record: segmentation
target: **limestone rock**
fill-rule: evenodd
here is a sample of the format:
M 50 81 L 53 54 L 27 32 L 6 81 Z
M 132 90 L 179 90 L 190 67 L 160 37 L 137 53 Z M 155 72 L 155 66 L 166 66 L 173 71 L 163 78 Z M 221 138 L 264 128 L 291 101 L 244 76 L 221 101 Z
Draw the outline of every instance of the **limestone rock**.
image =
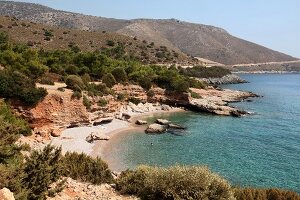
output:
M 156 123 L 163 125 L 169 125 L 171 122 L 169 120 L 163 119 L 158 119 L 157 118 Z
M 110 137 L 106 135 L 101 133 L 96 133 L 94 132 L 92 133 L 86 137 L 86 141 L 90 143 L 92 143 L 96 140 L 110 140 Z
M 0 199 L 3 200 L 15 200 L 13 193 L 8 189 L 6 188 L 4 188 L 0 190 Z
M 147 124 L 147 121 L 141 120 L 137 120 L 136 123 L 138 125 L 143 125 Z
M 101 118 L 93 122 L 93 126 L 96 126 L 109 123 L 113 121 L 114 118 L 112 117 L 107 117 L 105 118 Z
M 161 125 L 156 123 L 154 124 L 149 125 L 147 129 L 144 131 L 147 133 L 159 134 L 163 133 L 167 130 L 167 126 L 163 125 Z

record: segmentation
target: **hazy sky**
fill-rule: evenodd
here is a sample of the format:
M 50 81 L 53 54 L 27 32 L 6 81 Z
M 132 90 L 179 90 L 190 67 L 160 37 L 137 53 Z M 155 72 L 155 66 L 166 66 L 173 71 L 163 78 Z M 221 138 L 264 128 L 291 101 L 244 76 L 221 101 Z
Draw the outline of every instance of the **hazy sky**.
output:
M 140 18 L 174 18 L 186 21 L 212 25 L 224 28 L 233 35 L 291 55 L 300 58 L 300 0 L 22 0 L 25 2 L 31 2 L 38 3 L 49 6 L 56 9 L 64 10 L 98 16 L 127 19 Z

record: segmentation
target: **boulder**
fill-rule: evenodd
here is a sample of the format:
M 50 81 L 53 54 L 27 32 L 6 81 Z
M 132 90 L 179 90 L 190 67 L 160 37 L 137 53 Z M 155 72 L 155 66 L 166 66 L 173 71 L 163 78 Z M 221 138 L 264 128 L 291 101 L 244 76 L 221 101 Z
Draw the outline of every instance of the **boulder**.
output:
M 177 124 L 172 124 L 172 123 L 168 125 L 168 128 L 172 129 L 176 129 L 185 130 L 186 128 L 182 126 Z
M 54 137 L 59 137 L 61 135 L 61 131 L 56 129 L 55 129 L 51 131 L 51 136 Z
M 94 132 L 92 133 L 86 137 L 86 141 L 90 143 L 91 143 L 96 140 L 109 140 L 110 138 L 110 137 L 106 135 L 101 133 L 96 133 Z
M 138 125 L 143 125 L 147 124 L 147 121 L 141 120 L 137 120 L 136 123 Z
M 0 199 L 3 200 L 15 200 L 13 193 L 8 189 L 6 188 L 4 188 L 0 190 Z
M 169 125 L 171 122 L 169 120 L 163 119 L 158 119 L 157 118 L 156 123 L 163 125 Z
M 145 132 L 150 134 L 152 133 L 155 134 L 159 134 L 163 133 L 167 130 L 167 126 L 163 125 L 161 125 L 156 123 L 154 124 L 149 125 L 147 129 L 146 128 Z
M 126 119 L 127 120 L 131 118 L 132 116 L 128 113 L 122 113 L 122 117 Z
M 112 117 L 108 117 L 99 119 L 98 120 L 93 122 L 93 126 L 96 126 L 109 123 L 112 122 L 114 118 Z

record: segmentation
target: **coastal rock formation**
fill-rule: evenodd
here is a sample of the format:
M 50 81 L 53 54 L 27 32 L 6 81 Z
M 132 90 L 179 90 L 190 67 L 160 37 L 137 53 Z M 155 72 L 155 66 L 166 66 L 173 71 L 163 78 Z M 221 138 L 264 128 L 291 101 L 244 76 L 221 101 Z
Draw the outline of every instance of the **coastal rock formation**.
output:
M 238 117 L 249 113 L 247 112 L 231 106 L 227 103 L 234 102 L 239 102 L 251 97 L 257 97 L 259 96 L 255 94 L 250 92 L 237 91 L 225 89 L 224 90 L 211 88 L 205 90 L 203 89 L 199 89 L 191 88 L 192 92 L 196 93 L 201 98 L 194 98 L 190 97 L 188 107 L 193 110 L 197 111 L 206 112 L 218 115 L 233 116 Z
M 147 129 L 145 131 L 146 133 L 151 134 L 159 134 L 163 133 L 167 130 L 167 126 L 163 125 L 161 125 L 156 123 L 154 124 L 149 125 Z
M 113 121 L 114 118 L 112 117 L 107 117 L 105 118 L 101 118 L 93 122 L 93 126 L 96 126 L 109 123 Z
M 0 199 L 3 200 L 15 200 L 13 193 L 8 189 L 6 188 L 4 188 L 0 190 Z
M 143 125 L 147 124 L 147 121 L 141 120 L 137 120 L 136 123 L 138 125 Z
M 168 125 L 172 122 L 171 121 L 164 119 L 157 119 L 156 122 L 157 123 L 161 125 Z
M 60 87 L 65 87 L 65 84 L 57 83 L 53 86 L 49 85 L 43 85 L 37 84 L 38 87 L 42 87 L 47 89 L 48 95 L 32 109 L 24 109 L 20 107 L 15 108 L 16 112 L 25 117 L 29 122 L 31 127 L 34 131 L 33 132 L 40 135 L 45 138 L 49 138 L 51 135 L 56 137 L 60 135 L 61 131 L 68 127 L 76 127 L 82 124 L 89 124 L 89 115 L 81 99 L 72 99 L 72 91 L 67 89 L 66 88 L 64 92 L 57 90 Z
M 206 78 L 198 79 L 205 82 L 208 84 L 214 85 L 229 84 L 231 84 L 246 83 L 248 82 L 242 79 L 238 76 L 234 74 L 229 74 L 220 78 Z

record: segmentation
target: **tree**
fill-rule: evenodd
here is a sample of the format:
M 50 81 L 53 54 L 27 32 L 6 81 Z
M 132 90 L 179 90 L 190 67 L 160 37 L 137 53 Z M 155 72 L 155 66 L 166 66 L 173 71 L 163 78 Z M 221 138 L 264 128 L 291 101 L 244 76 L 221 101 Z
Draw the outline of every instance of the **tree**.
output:
M 102 78 L 102 82 L 105 84 L 106 84 L 107 87 L 111 88 L 117 83 L 115 78 L 114 77 L 111 73 L 109 73 L 105 74 Z

